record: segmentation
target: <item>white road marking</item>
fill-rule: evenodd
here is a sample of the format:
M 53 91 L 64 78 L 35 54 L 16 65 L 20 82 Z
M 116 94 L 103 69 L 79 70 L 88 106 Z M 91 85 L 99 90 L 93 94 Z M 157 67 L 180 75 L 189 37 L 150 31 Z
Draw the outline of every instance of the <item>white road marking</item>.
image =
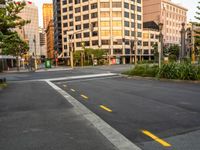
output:
M 98 116 L 96 114 L 91 111 L 77 100 L 70 95 L 66 92 L 51 82 L 47 80 L 46 81 L 49 85 L 63 96 L 67 101 L 73 105 L 75 110 L 77 113 L 78 114 L 83 116 L 100 131 L 118 150 L 141 150 L 141 149 L 125 137 L 120 133 L 113 128 Z

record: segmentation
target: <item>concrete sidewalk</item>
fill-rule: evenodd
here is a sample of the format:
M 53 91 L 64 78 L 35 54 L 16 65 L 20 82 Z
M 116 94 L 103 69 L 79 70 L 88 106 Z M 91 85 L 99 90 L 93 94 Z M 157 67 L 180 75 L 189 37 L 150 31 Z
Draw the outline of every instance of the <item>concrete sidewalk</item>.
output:
M 12 83 L 5 89 L 0 92 L 0 149 L 5 150 L 73 150 L 115 150 L 114 146 L 107 141 L 104 136 L 99 133 L 93 125 L 92 125 L 80 115 L 75 112 L 72 105 L 70 104 L 59 94 L 46 83 L 44 82 L 30 82 L 28 83 Z
M 64 70 L 68 71 L 66 70 L 72 70 L 72 68 L 68 67 L 62 67 L 58 66 L 60 67 L 45 68 L 40 68 L 35 71 L 33 69 L 32 71 L 24 68 L 20 68 L 20 69 L 18 72 L 16 68 L 13 68 L 7 71 L 4 71 L 4 73 L 19 73 L 34 72 L 48 72 L 52 71 L 50 72 L 57 71 L 66 71 Z

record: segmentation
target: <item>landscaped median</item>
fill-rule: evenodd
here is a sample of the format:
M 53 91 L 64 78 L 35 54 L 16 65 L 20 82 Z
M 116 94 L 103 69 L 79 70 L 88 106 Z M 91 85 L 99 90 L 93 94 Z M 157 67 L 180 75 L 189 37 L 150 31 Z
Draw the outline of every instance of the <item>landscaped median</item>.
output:
M 199 65 L 195 65 L 188 63 L 170 63 L 168 64 L 163 64 L 160 69 L 158 66 L 159 65 L 148 65 L 150 64 L 137 65 L 133 68 L 123 73 L 124 74 L 130 76 L 136 76 L 149 77 L 153 77 L 159 79 L 166 79 L 185 80 L 200 80 L 200 67 Z

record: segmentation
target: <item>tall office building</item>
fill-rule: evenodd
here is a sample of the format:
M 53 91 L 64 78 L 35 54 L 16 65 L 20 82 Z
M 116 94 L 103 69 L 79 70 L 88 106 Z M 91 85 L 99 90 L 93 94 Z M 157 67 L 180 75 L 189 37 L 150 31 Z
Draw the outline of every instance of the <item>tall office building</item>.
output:
M 53 0 L 53 13 L 54 29 L 54 50 L 58 51 L 60 54 L 62 51 L 62 32 L 61 17 L 61 2 L 65 2 L 64 1 L 58 0 Z
M 53 20 L 50 20 L 49 24 L 48 25 L 46 30 L 47 40 L 47 58 L 53 59 L 54 57 L 54 27 Z
M 47 44 L 46 40 L 46 36 L 45 29 L 40 27 L 39 26 L 39 31 L 40 45 L 40 54 L 42 57 L 46 57 L 47 55 L 47 47 L 46 42 Z
M 120 59 L 124 63 L 134 62 L 134 56 L 135 50 L 130 48 L 131 42 L 133 41 L 137 41 L 134 48 L 137 49 L 136 53 L 137 55 L 142 48 L 141 44 L 142 42 L 142 24 L 143 20 L 142 13 L 142 1 L 140 0 L 102 0 L 95 0 L 91 1 L 87 0 L 74 0 L 76 1 L 68 0 L 63 0 L 61 4 L 62 33 L 63 33 L 62 41 L 63 43 L 63 54 L 67 54 L 69 57 L 70 46 L 72 42 L 75 50 L 82 50 L 83 45 L 87 48 L 92 48 L 96 49 L 100 48 L 106 50 L 110 57 L 111 61 L 116 59 Z M 91 28 L 92 25 L 93 29 L 90 33 Z M 136 39 L 135 36 L 135 31 L 136 33 Z
M 187 9 L 179 5 L 172 2 L 170 1 L 172 0 L 143 0 L 143 8 L 144 22 L 154 21 L 158 24 L 159 23 L 163 23 L 164 26 L 163 27 L 164 43 L 167 44 L 180 44 L 181 37 L 180 33 L 182 25 L 180 24 L 185 23 L 186 25 L 187 19 Z
M 38 27 L 39 26 L 38 19 L 38 8 L 34 3 L 29 1 L 25 1 L 27 5 L 25 7 L 21 12 L 19 15 L 22 19 L 26 20 L 30 20 L 32 22 L 22 27 L 22 30 L 24 30 L 26 36 L 27 36 L 29 44 L 29 49 L 30 47 L 29 54 L 31 55 L 35 55 L 35 51 L 37 56 L 40 56 L 40 48 L 39 41 L 40 43 Z
M 43 6 L 43 28 L 46 29 L 48 25 L 50 20 L 53 19 L 53 4 L 49 3 L 44 3 Z

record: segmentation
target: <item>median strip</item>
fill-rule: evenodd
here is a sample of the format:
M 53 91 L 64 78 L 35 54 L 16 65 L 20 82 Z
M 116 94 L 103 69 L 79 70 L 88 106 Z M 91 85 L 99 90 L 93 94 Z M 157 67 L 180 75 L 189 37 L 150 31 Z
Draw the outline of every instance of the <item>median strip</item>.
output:
M 88 97 L 82 94 L 81 97 L 85 98 L 83 99 L 88 99 Z
M 148 136 L 154 140 L 162 145 L 162 146 L 167 147 L 171 147 L 171 144 L 170 144 L 156 136 L 150 132 L 146 130 L 142 130 L 142 133 Z
M 75 90 L 73 89 L 70 90 L 73 92 L 75 92 Z
M 103 105 L 100 105 L 100 109 L 101 108 L 109 112 L 112 112 L 112 110 L 107 107 Z

